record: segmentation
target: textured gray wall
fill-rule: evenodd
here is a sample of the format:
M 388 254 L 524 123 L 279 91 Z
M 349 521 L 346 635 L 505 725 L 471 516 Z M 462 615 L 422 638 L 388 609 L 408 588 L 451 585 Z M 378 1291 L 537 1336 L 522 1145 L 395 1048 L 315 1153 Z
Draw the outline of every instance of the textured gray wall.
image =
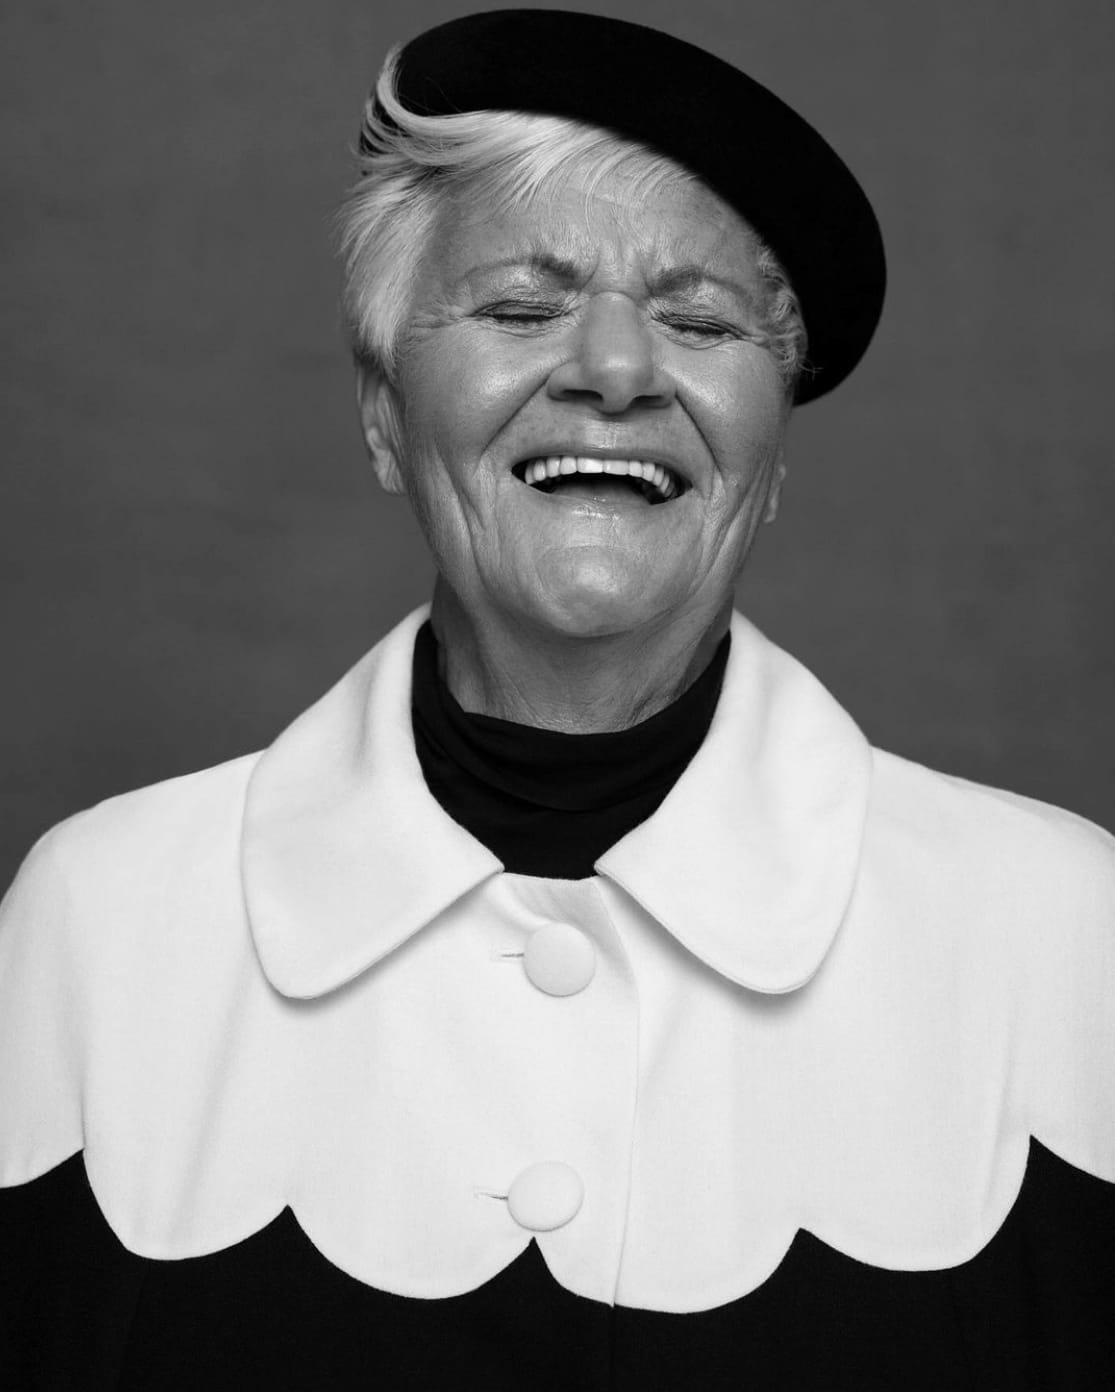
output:
M 472 5 L 331 0 L 126 0 L 87 6 L 26 0 L 8 8 L 3 39 L 3 309 L 7 334 L 3 395 L 0 875 L 6 879 L 32 838 L 54 820 L 112 793 L 261 746 L 429 588 L 430 570 L 404 504 L 379 497 L 363 461 L 338 319 L 328 231 L 362 97 L 387 44 Z M 948 0 L 943 4 L 766 0 L 621 5 L 602 5 L 697 40 L 750 70 L 812 119 L 848 159 L 875 200 L 888 241 L 893 283 L 885 321 L 867 362 L 838 394 L 797 414 L 783 518 L 765 536 L 742 591 L 746 611 L 822 676 L 877 743 L 950 771 L 1061 803 L 1115 826 L 1112 476 L 1109 420 L 1113 393 L 1111 140 L 1115 23 L 1107 3 Z

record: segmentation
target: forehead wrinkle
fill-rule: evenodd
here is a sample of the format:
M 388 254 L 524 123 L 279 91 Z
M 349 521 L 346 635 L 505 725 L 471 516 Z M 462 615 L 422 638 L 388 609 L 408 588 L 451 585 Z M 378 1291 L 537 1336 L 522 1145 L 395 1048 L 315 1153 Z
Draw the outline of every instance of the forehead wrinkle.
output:
M 731 221 L 715 228 L 715 236 L 707 247 L 696 251 L 692 238 L 664 232 L 655 239 L 653 262 L 646 279 L 653 293 L 661 295 L 698 292 L 708 286 L 727 292 L 752 310 L 764 299 L 757 281 L 757 267 L 753 232 L 747 224 L 733 214 Z

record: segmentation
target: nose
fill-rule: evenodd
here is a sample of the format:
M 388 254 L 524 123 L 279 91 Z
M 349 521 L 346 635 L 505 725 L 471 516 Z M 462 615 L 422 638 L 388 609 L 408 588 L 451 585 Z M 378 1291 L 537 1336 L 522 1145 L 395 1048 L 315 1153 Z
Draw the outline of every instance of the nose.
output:
M 639 310 L 631 298 L 617 292 L 597 295 L 588 305 L 570 356 L 552 371 L 548 384 L 549 395 L 556 400 L 581 401 L 608 415 L 620 414 L 636 406 L 659 408 L 669 405 L 676 395 L 673 380 L 658 361 L 652 332 L 640 317 Z

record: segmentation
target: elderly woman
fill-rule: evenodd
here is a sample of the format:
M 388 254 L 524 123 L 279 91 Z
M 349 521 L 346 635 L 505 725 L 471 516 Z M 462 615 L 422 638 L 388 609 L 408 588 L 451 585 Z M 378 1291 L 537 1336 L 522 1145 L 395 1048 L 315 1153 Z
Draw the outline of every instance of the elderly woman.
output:
M 1114 855 L 1105 834 L 1068 814 L 876 752 L 820 684 L 732 609 L 733 588 L 762 524 L 776 516 L 790 408 L 834 387 L 863 353 L 881 308 L 884 262 L 867 199 L 822 139 L 772 95 L 713 57 L 651 30 L 582 15 L 510 11 L 461 19 L 421 36 L 387 61 L 362 131 L 360 178 L 342 216 L 360 412 L 377 479 L 412 503 L 438 567 L 432 606 L 409 616 L 265 752 L 114 799 L 53 829 L 32 852 L 5 902 L 0 937 L 0 1180 L 6 1188 L 0 1384 L 57 1388 L 973 1389 L 1110 1386 L 1115 1370 L 1108 1295 L 1115 1272 Z

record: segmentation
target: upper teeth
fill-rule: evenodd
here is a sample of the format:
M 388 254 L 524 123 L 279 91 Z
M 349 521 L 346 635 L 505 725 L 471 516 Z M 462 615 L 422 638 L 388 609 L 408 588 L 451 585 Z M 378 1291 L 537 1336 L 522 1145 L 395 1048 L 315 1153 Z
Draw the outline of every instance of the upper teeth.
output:
M 633 476 L 650 484 L 666 498 L 674 496 L 678 489 L 669 471 L 659 464 L 631 459 L 603 459 L 584 456 L 565 455 L 534 459 L 526 465 L 523 476 L 526 483 L 532 484 L 562 475 L 604 473 L 623 476 Z

